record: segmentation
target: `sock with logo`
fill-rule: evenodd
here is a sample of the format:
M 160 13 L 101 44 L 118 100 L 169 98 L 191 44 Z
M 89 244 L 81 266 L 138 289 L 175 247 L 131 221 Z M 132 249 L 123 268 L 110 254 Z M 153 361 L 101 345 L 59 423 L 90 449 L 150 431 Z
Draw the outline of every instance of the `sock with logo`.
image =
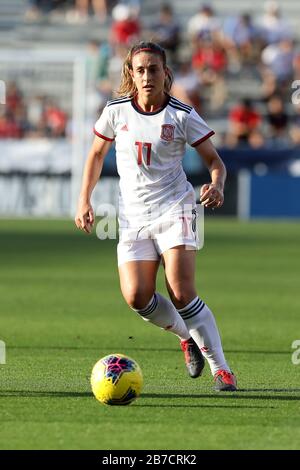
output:
M 226 370 L 230 372 L 230 369 L 225 359 L 218 329 L 213 314 L 204 302 L 198 297 L 196 297 L 186 306 L 178 311 L 185 323 L 189 331 L 189 333 L 200 348 L 203 355 L 207 360 L 213 375 L 219 370 Z

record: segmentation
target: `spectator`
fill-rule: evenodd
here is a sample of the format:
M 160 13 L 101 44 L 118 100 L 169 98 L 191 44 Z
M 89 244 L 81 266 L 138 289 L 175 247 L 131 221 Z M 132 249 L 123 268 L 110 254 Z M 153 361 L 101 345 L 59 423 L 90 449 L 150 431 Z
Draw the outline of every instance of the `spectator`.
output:
M 20 127 L 16 121 L 13 114 L 9 111 L 8 110 L 4 111 L 4 109 L 0 115 L 0 138 L 3 139 L 20 139 L 22 136 L 22 131 Z
M 275 95 L 268 100 L 267 106 L 268 112 L 266 116 L 268 123 L 270 127 L 270 137 L 273 139 L 278 139 L 284 137 L 287 133 L 287 128 L 289 119 L 287 114 L 284 109 L 284 104 L 282 99 L 280 95 Z
M 67 117 L 66 113 L 61 110 L 54 102 L 53 100 L 49 99 L 46 102 L 42 119 L 44 123 L 45 122 L 49 138 L 50 137 L 65 137 L 66 133 Z
M 128 48 L 122 44 L 118 44 L 115 48 L 115 55 L 111 58 L 108 69 L 108 80 L 109 78 L 111 96 L 117 96 L 116 92 L 119 86 L 122 69 L 122 65 L 128 53 Z
M 66 6 L 71 2 L 68 0 L 29 0 L 30 7 L 25 14 L 25 18 L 30 21 L 35 21 L 40 19 L 40 17 L 49 15 L 53 12 L 57 12 L 62 7 Z
M 57 138 L 65 137 L 68 117 L 66 113 L 52 100 L 43 95 L 36 95 L 25 99 L 16 82 L 10 82 L 7 86 L 6 106 L 0 108 L 0 138 L 6 138 L 19 139 L 27 137 L 32 138 L 42 137 Z
M 231 63 L 235 68 L 235 70 L 240 70 L 241 63 L 246 62 L 253 61 L 256 56 L 257 58 L 258 51 L 260 44 L 260 36 L 258 28 L 253 23 L 251 15 L 247 13 L 240 16 L 232 18 L 229 18 L 225 21 L 223 30 L 224 34 L 224 41 L 223 43 Z
M 173 9 L 170 4 L 164 4 L 160 10 L 160 16 L 158 22 L 153 25 L 151 29 L 151 40 L 160 44 L 165 50 L 171 54 L 170 58 L 173 64 L 177 62 L 176 58 L 176 54 L 180 41 L 180 27 L 178 23 L 174 17 Z
M 101 55 L 100 42 L 97 40 L 90 40 L 87 45 L 86 58 L 86 62 L 87 80 L 89 89 L 93 88 L 94 90 L 97 86 L 101 75 Z
M 72 23 L 86 23 L 91 16 L 96 18 L 100 22 L 102 23 L 106 21 L 108 15 L 111 11 L 113 7 L 117 4 L 117 0 L 73 0 L 74 5 L 73 9 L 66 12 L 66 18 L 67 22 Z
M 236 106 L 230 111 L 229 116 L 229 132 L 226 139 L 227 143 L 230 147 L 234 147 L 238 144 L 243 143 L 249 144 L 249 138 L 253 132 L 257 130 L 262 120 L 260 113 L 256 111 L 253 105 L 251 100 L 248 98 L 244 98 L 240 104 Z
M 290 131 L 290 136 L 291 140 L 294 145 L 300 146 L 300 103 L 294 105 L 295 114 L 292 119 L 292 123 Z
M 294 78 L 295 80 L 299 80 L 300 78 L 300 52 L 298 48 L 295 52 L 294 57 L 293 64 Z
M 185 103 L 189 104 L 195 108 L 199 114 L 201 110 L 201 101 L 200 96 L 201 82 L 199 74 L 195 73 L 197 72 L 191 68 L 191 64 L 189 60 L 180 62 L 179 68 L 176 74 L 175 72 L 173 86 L 171 92 L 174 96 Z
M 260 129 L 255 129 L 249 133 L 248 144 L 252 149 L 259 149 L 264 147 L 265 145 L 265 138 L 263 134 Z
M 13 118 L 20 132 L 20 138 L 22 138 L 26 136 L 30 131 L 31 130 L 31 126 L 28 120 L 27 114 L 27 110 L 26 106 L 22 103 L 16 110 Z
M 141 6 L 141 0 L 120 0 L 120 3 L 124 3 L 129 6 L 131 13 L 132 18 L 138 18 L 140 14 Z
M 75 5 L 76 13 L 77 11 L 79 17 L 84 20 L 87 20 L 89 16 L 90 7 L 92 7 L 93 11 L 93 13 L 101 22 L 105 20 L 107 16 L 107 14 L 109 3 L 112 3 L 111 0 L 75 0 Z M 114 4 L 116 3 L 115 1 Z
M 15 82 L 10 82 L 7 84 L 6 97 L 6 106 L 7 110 L 13 114 L 17 109 L 17 108 L 23 104 L 23 99 L 22 94 L 17 85 Z
M 194 69 L 199 69 L 203 71 L 208 70 L 212 71 L 217 74 L 222 74 L 226 68 L 227 62 L 226 54 L 223 48 L 219 43 L 211 41 L 209 38 L 204 40 L 198 39 L 197 44 L 197 48 L 192 58 L 192 65 Z
M 265 2 L 265 7 L 264 5 L 265 12 L 260 22 L 261 32 L 263 40 L 266 45 L 274 44 L 286 39 L 292 40 L 292 35 L 290 25 L 286 21 L 281 18 L 281 14 L 279 6 L 277 2 L 273 0 Z
M 262 52 L 262 62 L 271 72 L 275 77 L 277 82 L 281 83 L 291 79 L 293 75 L 293 64 L 294 56 L 293 45 L 292 41 L 288 40 L 281 40 L 278 44 L 274 44 L 266 47 Z
M 192 67 L 199 75 L 200 80 L 203 86 L 209 87 L 209 92 L 208 97 L 210 105 L 210 109 L 213 110 L 217 109 L 223 106 L 227 92 L 224 75 L 227 65 L 227 59 L 226 54 L 220 42 L 209 39 L 202 39 L 198 38 L 197 43 L 197 47 L 192 58 Z
M 201 8 L 198 13 L 193 16 L 188 22 L 187 29 L 192 43 L 200 37 L 203 38 L 214 38 L 219 37 L 221 26 L 221 22 L 216 17 L 213 8 L 208 4 L 204 4 Z
M 35 131 L 33 130 L 38 127 L 43 115 L 46 98 L 44 95 L 36 95 L 31 98 L 30 98 L 26 104 L 27 106 L 27 114 L 28 120 L 30 123 L 31 133 Z
M 112 45 L 118 45 L 120 44 L 128 46 L 132 43 L 138 40 L 139 36 L 140 36 L 141 26 L 138 19 L 133 17 L 131 10 L 129 6 L 124 4 L 119 4 L 113 9 L 112 13 L 113 21 L 111 31 L 111 41 Z
M 41 15 L 46 14 L 48 14 L 54 7 L 54 0 L 30 0 L 29 2 L 30 6 L 28 10 L 27 10 L 25 14 L 25 18 L 30 21 L 34 21 L 39 19 Z
M 292 80 L 294 72 L 294 56 L 293 43 L 289 40 L 282 40 L 277 44 L 273 44 L 268 46 L 263 50 L 261 59 L 262 61 L 261 73 L 263 84 L 262 83 L 264 97 L 267 99 L 279 90 L 281 90 L 281 94 L 284 95 L 290 90 L 290 83 Z

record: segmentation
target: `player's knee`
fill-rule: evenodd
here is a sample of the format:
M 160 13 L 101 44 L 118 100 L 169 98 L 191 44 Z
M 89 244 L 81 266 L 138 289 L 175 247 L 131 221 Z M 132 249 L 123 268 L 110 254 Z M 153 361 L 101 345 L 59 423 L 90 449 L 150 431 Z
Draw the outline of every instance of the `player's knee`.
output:
M 194 289 L 189 286 L 182 285 L 178 285 L 180 286 L 174 287 L 170 293 L 173 304 L 174 303 L 175 307 L 179 309 L 183 308 L 187 305 L 196 297 L 196 293 Z
M 154 289 L 150 289 L 138 288 L 140 289 L 135 289 L 129 290 L 125 293 L 123 293 L 125 299 L 130 308 L 137 310 L 139 310 L 145 308 L 149 303 L 154 293 Z

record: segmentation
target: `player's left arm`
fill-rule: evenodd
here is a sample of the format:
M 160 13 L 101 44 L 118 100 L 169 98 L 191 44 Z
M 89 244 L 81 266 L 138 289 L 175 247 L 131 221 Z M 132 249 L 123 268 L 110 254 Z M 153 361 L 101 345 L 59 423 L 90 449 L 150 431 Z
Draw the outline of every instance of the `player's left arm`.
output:
M 209 138 L 194 148 L 200 156 L 209 170 L 211 178 L 211 182 L 203 185 L 200 191 L 200 203 L 206 207 L 217 208 L 222 207 L 224 200 L 224 188 L 226 177 L 226 168 L 221 158 Z

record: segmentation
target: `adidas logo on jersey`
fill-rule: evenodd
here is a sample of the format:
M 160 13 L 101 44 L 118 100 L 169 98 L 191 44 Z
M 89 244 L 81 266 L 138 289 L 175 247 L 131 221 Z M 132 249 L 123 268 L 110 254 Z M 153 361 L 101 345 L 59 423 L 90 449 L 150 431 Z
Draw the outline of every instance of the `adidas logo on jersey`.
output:
M 129 131 L 127 124 L 126 124 L 120 129 L 123 131 Z

